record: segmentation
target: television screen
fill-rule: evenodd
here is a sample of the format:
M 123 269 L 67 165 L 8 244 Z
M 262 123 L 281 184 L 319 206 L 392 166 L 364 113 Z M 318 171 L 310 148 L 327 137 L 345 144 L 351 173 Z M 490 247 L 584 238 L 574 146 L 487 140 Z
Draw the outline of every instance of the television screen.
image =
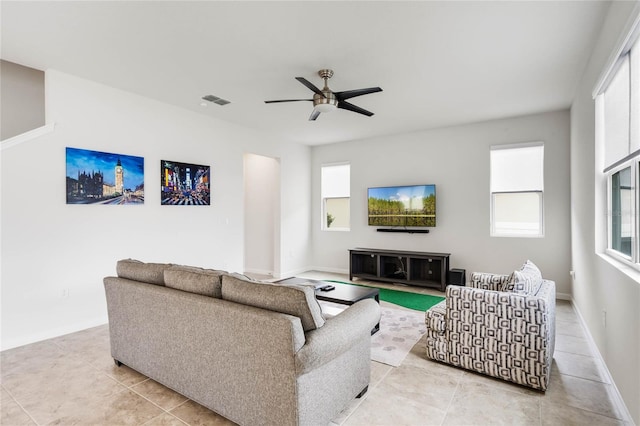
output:
M 423 227 L 436 227 L 436 190 L 435 185 L 412 185 L 407 186 L 377 187 L 368 189 L 368 225 L 373 226 Z

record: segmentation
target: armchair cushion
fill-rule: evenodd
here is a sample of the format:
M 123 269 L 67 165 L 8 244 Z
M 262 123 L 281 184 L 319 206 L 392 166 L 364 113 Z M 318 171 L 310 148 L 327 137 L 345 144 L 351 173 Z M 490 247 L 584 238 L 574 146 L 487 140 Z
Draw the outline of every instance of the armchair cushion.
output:
M 473 272 L 471 275 L 471 279 L 468 285 L 470 287 L 484 289 L 489 290 L 502 291 L 506 284 L 511 277 L 508 275 L 504 275 L 480 272 Z
M 527 260 L 523 265 L 520 270 L 514 271 L 509 277 L 506 284 L 503 288 L 503 290 L 520 294 L 528 294 L 535 295 L 539 290 L 543 280 L 540 271 L 534 263 L 529 260 Z

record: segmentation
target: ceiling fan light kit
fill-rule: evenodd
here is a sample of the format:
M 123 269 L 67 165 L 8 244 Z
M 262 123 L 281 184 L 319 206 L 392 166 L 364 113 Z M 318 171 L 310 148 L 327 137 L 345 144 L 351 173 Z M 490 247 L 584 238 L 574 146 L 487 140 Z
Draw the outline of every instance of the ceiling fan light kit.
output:
M 350 103 L 345 100 L 359 96 L 372 93 L 381 92 L 382 88 L 376 87 L 344 91 L 340 92 L 332 92 L 328 86 L 328 79 L 332 77 L 334 73 L 332 69 L 322 69 L 317 73 L 324 81 L 324 86 L 322 90 L 319 89 L 314 85 L 303 77 L 295 77 L 298 81 L 315 93 L 312 99 L 295 99 L 283 100 L 265 101 L 265 103 L 275 103 L 305 101 L 312 101 L 314 108 L 308 120 L 315 121 L 321 113 L 327 113 L 333 111 L 338 108 L 347 110 L 371 117 L 373 113 Z
M 318 95 L 314 95 L 313 104 L 314 102 L 314 108 L 321 112 L 326 113 L 333 111 L 337 109 L 338 101 L 332 93 L 328 93 L 323 97 Z

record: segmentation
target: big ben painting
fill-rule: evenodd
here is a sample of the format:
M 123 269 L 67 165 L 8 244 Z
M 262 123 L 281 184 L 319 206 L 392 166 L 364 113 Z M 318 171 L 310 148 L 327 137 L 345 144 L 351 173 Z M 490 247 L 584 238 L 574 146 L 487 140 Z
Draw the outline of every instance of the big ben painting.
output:
M 107 204 L 111 205 L 134 204 L 144 204 L 144 158 L 135 156 L 95 151 L 66 147 L 66 176 L 67 204 Z

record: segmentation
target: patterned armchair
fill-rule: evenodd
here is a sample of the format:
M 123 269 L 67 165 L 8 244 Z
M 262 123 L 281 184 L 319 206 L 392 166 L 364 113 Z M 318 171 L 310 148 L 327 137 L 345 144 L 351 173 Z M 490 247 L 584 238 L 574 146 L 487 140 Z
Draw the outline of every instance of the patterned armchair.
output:
M 427 328 L 426 353 L 428 358 L 544 391 L 548 388 L 555 341 L 555 285 L 553 281 L 543 279 L 537 267 L 528 260 L 521 269 L 509 275 L 499 275 L 484 273 L 473 273 L 466 287 L 452 285 L 447 287 L 445 300 L 429 309 L 424 316 Z

